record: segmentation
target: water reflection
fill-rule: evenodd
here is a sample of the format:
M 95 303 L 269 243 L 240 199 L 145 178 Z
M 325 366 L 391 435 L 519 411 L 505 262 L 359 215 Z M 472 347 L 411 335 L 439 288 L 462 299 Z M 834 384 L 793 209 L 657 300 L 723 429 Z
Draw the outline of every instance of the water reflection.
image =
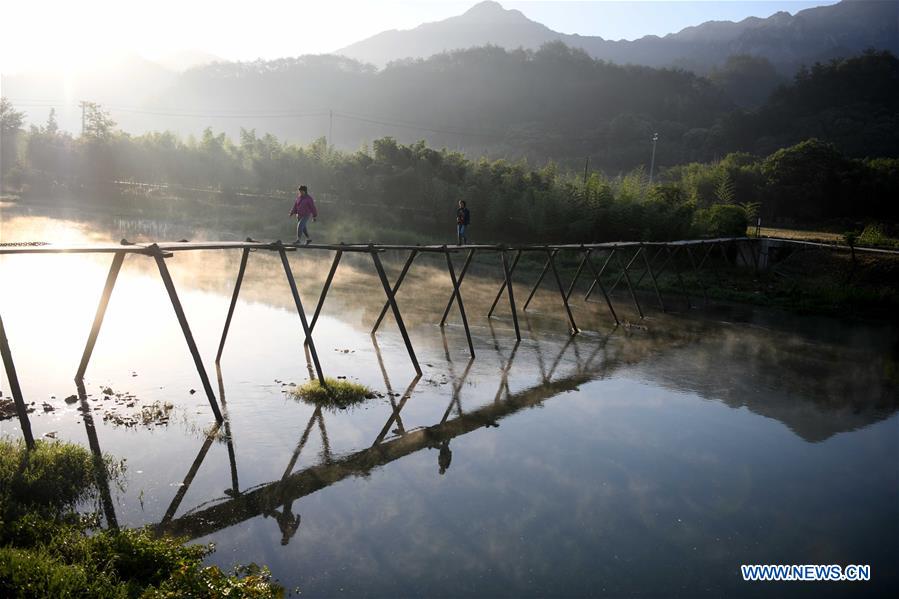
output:
M 33 417 L 36 436 L 49 432 L 129 460 L 128 489 L 106 488 L 100 499 L 108 526 L 153 524 L 162 532 L 184 533 L 220 547 L 210 560 L 224 568 L 251 561 L 268 564 L 282 581 L 314 595 L 456 595 L 664 595 L 677 591 L 728 596 L 746 591 L 733 580 L 739 562 L 872 562 L 888 578 L 899 549 L 887 531 L 899 524 L 896 330 L 890 328 L 712 304 L 699 310 L 670 314 L 651 312 L 639 326 L 627 290 L 613 297 L 623 326 L 617 328 L 597 305 L 575 302 L 577 323 L 587 332 L 572 338 L 564 334 L 565 318 L 553 293 L 538 293 L 521 319 L 522 341 L 517 344 L 510 314 L 484 318 L 502 277 L 495 265 L 473 261 L 463 289 L 478 358 L 472 363 L 456 313 L 442 331 L 436 324 L 452 290 L 440 259 L 419 258 L 397 296 L 425 375 L 412 374 L 400 337 L 388 321 L 377 340 L 368 334 L 385 301 L 370 264 L 346 255 L 316 324 L 315 339 L 326 371 L 385 392 L 353 411 L 321 412 L 282 393 L 285 385 L 312 375 L 294 305 L 277 257 L 258 253 L 248 270 L 217 380 L 224 423 L 215 429 L 204 397 L 187 393 L 198 381 L 152 261 L 129 259 L 113 297 L 91 366 L 88 391 L 103 385 L 176 406 L 170 424 L 139 431 L 104 423 L 91 409 L 104 405 L 79 388 L 80 403 Z M 67 395 L 109 261 L 68 257 L 57 261 L 0 259 L 1 303 L 27 399 Z M 239 264 L 239 252 L 180 254 L 169 265 L 202 353 L 209 363 L 216 352 Z M 330 257 L 291 257 L 304 303 L 313 306 L 329 269 Z M 384 261 L 394 279 L 403 261 Z M 2 434 L 19 435 L 15 424 L 4 421 Z M 97 234 L 84 228 L 75 242 Z M 46 230 L 63 231 L 64 221 Z

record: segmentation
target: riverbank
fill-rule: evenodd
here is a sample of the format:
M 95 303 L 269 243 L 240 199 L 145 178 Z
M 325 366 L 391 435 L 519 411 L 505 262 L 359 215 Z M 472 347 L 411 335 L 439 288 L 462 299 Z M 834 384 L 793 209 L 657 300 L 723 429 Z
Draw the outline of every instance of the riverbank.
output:
M 236 567 L 229 575 L 216 566 L 202 566 L 203 559 L 215 549 L 212 545 L 185 545 L 181 539 L 155 536 L 149 529 L 117 529 L 114 524 L 101 529 L 99 511 L 78 512 L 75 508 L 95 501 L 101 492 L 100 478 L 114 481 L 120 477 L 124 464 L 93 456 L 89 451 L 75 444 L 39 440 L 33 450 L 27 451 L 23 443 L 0 438 L 0 597 L 117 597 L 173 598 L 186 596 L 218 598 L 232 596 L 266 598 L 283 596 L 283 589 L 272 582 L 268 570 L 254 564 Z

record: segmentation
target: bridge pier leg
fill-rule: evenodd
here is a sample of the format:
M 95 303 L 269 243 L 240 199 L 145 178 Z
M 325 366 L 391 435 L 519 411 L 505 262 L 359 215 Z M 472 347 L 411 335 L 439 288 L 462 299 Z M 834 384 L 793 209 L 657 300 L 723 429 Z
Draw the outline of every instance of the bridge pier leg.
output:
M 631 266 L 641 252 L 642 247 L 637 249 L 637 252 L 631 260 L 626 266 L 618 255 L 618 264 L 623 270 L 623 275 L 627 283 L 633 302 L 634 302 L 641 319 L 644 318 L 644 314 L 638 300 L 628 272 L 629 267 Z
M 125 256 L 125 252 L 115 252 L 106 281 L 87 342 L 75 378 L 76 381 L 82 381 L 95 345 L 116 280 Z
M 454 290 L 453 296 L 457 299 L 459 309 L 468 343 L 471 358 L 474 359 L 475 355 L 468 322 L 464 307 L 460 289 L 460 284 L 456 277 L 450 253 L 444 245 L 444 252 L 451 280 Z
M 613 292 L 621 281 L 625 276 L 626 269 L 621 272 L 608 290 L 609 294 Z M 642 250 L 642 246 L 639 246 L 633 257 L 628 261 L 628 268 L 632 264 Z M 617 260 L 619 263 L 621 262 L 620 255 Z
M 288 283 L 290 287 L 297 311 L 300 317 L 301 323 L 305 336 L 305 341 L 304 345 L 310 352 L 318 380 L 322 387 L 326 386 L 325 380 L 311 333 L 305 314 L 302 303 L 292 271 L 287 257 L 285 248 L 282 246 L 278 250 Z
M 163 254 L 157 249 L 154 256 L 160 274 L 169 296 L 189 349 L 200 377 L 211 408 L 217 422 L 221 423 L 223 419 L 207 374 L 184 312 L 169 272 L 167 268 Z
M 458 277 L 458 284 L 460 288 L 465 277 L 476 249 L 470 249 Z M 456 293 L 453 291 L 439 323 L 442 328 L 445 324 L 451 307 L 456 298 Z
M 648 270 L 650 274 L 652 273 L 650 265 L 654 263 L 663 250 L 660 248 L 655 254 L 646 264 L 647 270 L 642 272 L 634 285 L 638 287 L 646 275 Z M 644 259 L 646 253 L 644 245 Z
M 549 269 L 552 255 L 554 255 L 555 251 L 546 250 L 548 255 L 547 260 L 535 284 L 531 290 L 522 310 L 526 311 L 531 301 L 542 282 Z
M 242 254 L 237 278 L 231 301 L 222 334 L 216 357 L 215 363 L 219 365 L 235 308 L 237 302 L 248 260 L 250 249 L 244 247 Z
M 570 325 L 570 334 L 577 334 L 579 330 L 576 324 L 568 302 L 567 296 L 560 277 L 554 260 L 557 253 L 557 251 L 548 252 L 548 260 L 558 287 L 559 292 L 566 310 Z
M 567 301 L 569 300 L 572 293 L 581 274 L 587 260 L 588 253 L 584 252 L 584 256 L 581 261 L 576 271 L 573 279 L 565 295 Z M 584 251 L 583 247 L 580 251 Z
M 323 287 L 321 294 L 311 321 L 309 327 L 311 333 L 314 329 L 324 303 L 326 297 L 343 254 L 343 250 L 337 250 L 333 261 Z M 306 342 L 308 344 L 308 338 Z
M 615 308 L 612 307 L 612 300 L 610 299 L 608 294 L 600 279 L 602 275 L 602 271 L 604 271 L 612 258 L 612 254 L 609 255 L 601 269 L 597 272 L 596 267 L 590 257 L 590 253 L 594 250 L 587 250 L 587 264 L 593 274 L 593 285 L 598 285 L 603 297 L 606 299 L 606 303 L 609 307 L 609 311 L 615 320 L 615 324 L 621 324 L 618 320 L 618 316 L 615 312 Z
M 660 291 L 658 287 L 655 275 L 652 270 L 651 266 L 651 262 L 648 258 L 645 251 L 642 253 L 646 270 L 649 274 L 652 283 L 659 303 L 660 309 L 665 313 L 665 308 Z M 642 280 L 642 274 L 640 279 L 637 283 L 638 285 L 640 280 Z
M 0 316 L 0 352 L 10 387 L 26 446 L 30 450 L 34 449 L 35 443 L 28 415 L 27 410 L 21 390 L 4 326 Z
M 412 250 L 405 263 L 397 279 L 394 284 L 391 294 L 392 297 L 395 297 L 411 266 L 414 260 L 418 254 L 418 250 Z M 380 313 L 372 329 L 371 334 L 375 334 L 377 331 L 390 306 L 390 301 L 387 301 L 382 308 Z
M 584 302 L 588 301 L 599 281 L 599 277 L 603 274 L 605 270 L 608 266 L 614 254 L 615 254 L 616 248 L 612 247 L 610 252 L 605 261 L 603 265 L 600 269 L 598 275 L 596 275 L 596 271 L 594 267 L 593 268 L 591 262 L 591 267 L 594 273 L 595 277 L 590 286 L 586 294 L 585 293 Z
M 117 518 L 114 505 L 109 487 L 108 474 L 106 466 L 100 446 L 96 428 L 88 401 L 86 391 L 83 382 L 79 380 L 76 384 L 77 392 L 80 403 L 81 416 L 84 422 L 90 449 L 93 455 L 94 473 L 108 527 L 112 529 L 118 529 Z
M 388 301 L 401 334 L 408 353 L 415 370 L 420 375 L 422 372 L 409 337 L 401 314 L 377 251 L 371 246 L 370 253 Z M 411 264 L 412 255 L 407 263 Z
M 506 263 L 507 265 L 505 251 L 501 251 L 504 267 L 504 271 L 509 270 L 509 277 L 505 277 L 503 282 L 498 291 L 487 316 L 491 317 L 496 307 L 503 292 L 506 288 L 510 278 L 514 271 L 522 254 L 522 250 L 518 250 L 511 266 L 511 268 L 507 268 Z
M 505 286 L 508 292 L 508 295 L 512 316 L 517 341 L 521 340 L 520 330 L 514 296 L 512 280 L 512 271 L 514 267 L 521 255 L 521 250 L 518 251 L 512 269 L 509 267 L 507 255 L 505 250 L 500 250 L 501 258 L 504 270 Z M 503 292 L 501 288 L 500 293 Z

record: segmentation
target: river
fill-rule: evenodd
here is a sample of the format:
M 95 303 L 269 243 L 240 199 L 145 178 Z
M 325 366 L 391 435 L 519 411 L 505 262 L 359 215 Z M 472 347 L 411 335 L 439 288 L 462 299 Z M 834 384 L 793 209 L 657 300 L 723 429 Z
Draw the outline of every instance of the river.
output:
M 675 298 L 670 314 L 649 308 L 641 321 L 624 293 L 614 299 L 624 325 L 614 328 L 602 303 L 573 302 L 581 334 L 571 337 L 556 293 L 546 286 L 521 318 L 523 341 L 516 345 L 509 311 L 501 302 L 494 319 L 485 316 L 501 278 L 501 264 L 477 263 L 463 288 L 478 357 L 472 362 L 456 310 L 444 330 L 436 325 L 452 290 L 442 256 L 420 258 L 397 297 L 424 372 L 418 379 L 390 315 L 375 338 L 368 333 L 385 299 L 367 256 L 345 258 L 313 335 L 325 373 L 364 383 L 379 394 L 354 410 L 318 410 L 290 396 L 290 388 L 310 378 L 300 325 L 277 255 L 253 252 L 219 369 L 213 364 L 239 263 L 239 252 L 180 252 L 167 262 L 229 425 L 219 430 L 153 260 L 127 256 L 85 378 L 85 402 L 65 399 L 79 393 L 73 380 L 109 266 L 110 256 L 0 256 L 0 307 L 26 401 L 35 402 L 31 420 L 35 435 L 91 444 L 125 463 L 124 474 L 97 503 L 120 526 L 148 526 L 217 546 L 208 561 L 226 568 L 249 561 L 267 565 L 281 585 L 309 596 L 712 596 L 885 594 L 899 590 L 896 567 L 899 562 L 899 334 L 894 326 L 711 303 L 689 309 Z M 33 241 L 85 242 L 192 235 L 215 239 L 217 231 L 188 231 L 174 222 L 35 211 L 8 203 L 0 212 L 0 242 Z M 740 564 L 870 564 L 872 581 L 829 583 L 744 583 Z M 290 258 L 308 312 L 317 300 L 332 255 L 300 252 Z M 0 434 L 19 438 L 18 422 L 0 421 Z M 521 275 L 515 294 L 525 297 L 534 275 Z M 384 256 L 392 279 L 402 265 L 398 256 Z M 9 397 L 5 375 L 0 390 Z

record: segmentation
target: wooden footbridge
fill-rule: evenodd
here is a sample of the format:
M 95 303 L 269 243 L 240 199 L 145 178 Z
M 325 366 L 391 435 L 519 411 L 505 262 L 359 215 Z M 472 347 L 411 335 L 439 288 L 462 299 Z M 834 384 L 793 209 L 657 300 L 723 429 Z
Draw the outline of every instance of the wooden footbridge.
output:
M 75 378 L 76 383 L 82 383 L 103 322 L 107 306 L 125 257 L 130 254 L 154 260 L 181 328 L 216 421 L 221 423 L 224 419 L 165 260 L 185 251 L 240 250 L 241 257 L 235 285 L 215 360 L 217 365 L 221 358 L 251 252 L 260 251 L 278 253 L 298 313 L 304 346 L 308 349 L 316 376 L 321 383 L 326 381 L 314 341 L 313 332 L 343 255 L 348 253 L 369 254 L 385 297 L 385 303 L 372 329 L 374 335 L 388 311 L 392 312 L 412 365 L 418 375 L 422 372 L 395 296 L 418 256 L 425 254 L 444 254 L 452 291 L 438 325 L 443 327 L 455 303 L 461 317 L 471 357 L 476 357 L 463 297 L 462 284 L 476 254 L 498 255 L 504 279 L 486 316 L 492 317 L 505 293 L 517 340 L 522 340 L 512 278 L 523 254 L 535 254 L 545 257 L 545 263 L 522 308 L 526 311 L 547 274 L 551 274 L 572 335 L 579 332 L 570 304 L 576 284 L 586 270 L 591 282 L 585 301 L 598 289 L 614 323 L 620 322 L 609 294 L 623 281 L 638 314 L 643 318 L 644 312 L 635 289 L 648 273 L 660 310 L 667 309 L 656 279 L 670 267 L 675 273 L 683 294 L 690 303 L 690 297 L 682 276 L 685 267 L 698 274 L 716 249 L 729 263 L 733 260 L 758 269 L 760 257 L 756 240 L 741 237 L 660 242 L 631 242 L 549 245 L 437 245 L 315 244 L 299 246 L 248 239 L 242 242 L 195 242 L 137 243 L 67 245 L 45 244 L 0 244 L 0 255 L 111 254 L 112 261 Z M 334 257 L 311 318 L 307 318 L 288 256 L 292 252 L 334 252 Z M 25 402 L 20 388 L 8 339 L 0 315 L 0 351 L 26 444 L 33 448 L 34 442 Z M 394 282 L 390 282 L 381 259 L 385 251 L 406 253 L 406 259 Z M 573 278 L 567 287 L 563 284 L 556 260 L 562 254 L 579 256 L 580 260 Z M 617 276 L 608 289 L 602 278 L 614 259 Z M 457 273 L 452 257 L 465 252 L 464 262 Z M 686 262 L 676 260 L 679 253 L 687 257 Z M 593 261 L 596 255 L 603 261 L 600 267 Z

